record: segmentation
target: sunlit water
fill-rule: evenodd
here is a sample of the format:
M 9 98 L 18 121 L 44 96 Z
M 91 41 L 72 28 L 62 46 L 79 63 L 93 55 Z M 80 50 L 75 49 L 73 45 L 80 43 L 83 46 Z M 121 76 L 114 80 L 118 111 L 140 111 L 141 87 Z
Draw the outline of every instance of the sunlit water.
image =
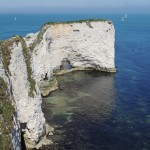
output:
M 95 72 L 89 73 L 76 73 L 71 75 L 67 75 L 59 78 L 61 90 L 53 93 L 48 97 L 43 100 L 43 110 L 45 114 L 47 122 L 57 127 L 55 130 L 55 136 L 51 137 L 55 143 L 55 145 L 48 149 L 63 149 L 70 150 L 74 149 L 89 150 L 149 150 L 150 148 L 150 67 L 150 14 L 128 14 L 128 18 L 123 23 L 121 19 L 124 14 L 77 14 L 79 15 L 71 14 L 40 14 L 36 15 L 16 14 L 0 14 L 0 39 L 7 39 L 15 34 L 19 34 L 24 36 L 28 33 L 33 32 L 37 32 L 44 23 L 50 21 L 62 21 L 83 19 L 92 18 L 102 18 L 111 19 L 114 23 L 116 32 L 115 39 L 116 64 L 117 72 L 115 75 L 105 74 L 100 74 Z M 14 19 L 16 16 L 16 22 Z

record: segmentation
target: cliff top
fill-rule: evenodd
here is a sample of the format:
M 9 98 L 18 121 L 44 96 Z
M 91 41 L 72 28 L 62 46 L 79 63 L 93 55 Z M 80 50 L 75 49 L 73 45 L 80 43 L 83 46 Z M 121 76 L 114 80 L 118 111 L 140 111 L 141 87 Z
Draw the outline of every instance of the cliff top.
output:
M 107 23 L 112 24 L 112 21 L 111 20 L 103 19 L 86 19 L 82 20 L 79 20 L 69 21 L 55 22 L 49 22 L 45 23 L 42 27 L 46 25 L 50 25 L 61 24 L 67 24 L 78 23 L 82 23 L 86 22 L 84 23 L 91 22 L 109 22 Z

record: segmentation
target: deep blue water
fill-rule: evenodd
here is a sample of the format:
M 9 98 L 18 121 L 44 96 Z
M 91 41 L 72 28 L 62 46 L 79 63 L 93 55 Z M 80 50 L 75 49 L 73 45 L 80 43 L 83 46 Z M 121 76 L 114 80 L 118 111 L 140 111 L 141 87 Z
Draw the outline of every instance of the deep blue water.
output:
M 87 14 L 78 15 L 72 14 L 27 14 L 29 15 L 25 14 L 0 14 L 0 40 L 2 39 L 6 39 L 12 36 L 17 34 L 25 36 L 27 34 L 31 32 L 37 32 L 44 23 L 54 21 L 54 22 L 59 21 L 77 20 L 81 19 L 98 18 L 109 18 L 113 17 L 115 20 L 119 19 L 120 22 L 120 17 L 119 17 L 116 15 L 111 16 L 107 15 Z M 16 22 L 15 20 L 16 17 Z
M 113 140 L 114 136 L 109 135 L 104 138 L 107 145 L 111 145 L 107 148 L 105 144 L 102 149 L 119 150 L 123 149 L 124 150 L 128 149 L 133 150 L 150 150 L 150 14 L 128 14 L 128 19 L 124 22 L 121 21 L 122 14 L 89 14 L 75 15 L 71 14 L 67 15 L 49 14 L 30 15 L 20 14 L 12 14 L 14 15 L 6 14 L 0 14 L 0 40 L 6 39 L 16 34 L 22 35 L 24 36 L 28 33 L 33 32 L 37 32 L 44 23 L 51 21 L 63 21 L 80 19 L 95 18 L 102 18 L 111 19 L 115 25 L 116 33 L 116 41 L 115 45 L 116 53 L 116 61 L 117 73 L 113 77 L 113 86 L 115 93 L 115 99 L 116 111 L 114 112 L 115 120 L 113 125 L 109 121 L 105 125 L 104 129 L 107 130 L 102 134 L 97 136 L 103 138 L 104 134 L 106 135 L 111 132 L 106 131 L 110 129 L 113 130 L 111 133 L 115 132 L 116 136 L 116 144 L 118 139 L 123 141 L 120 145 L 114 144 Z M 14 21 L 15 16 L 18 20 Z M 124 145 L 122 144 L 124 141 Z

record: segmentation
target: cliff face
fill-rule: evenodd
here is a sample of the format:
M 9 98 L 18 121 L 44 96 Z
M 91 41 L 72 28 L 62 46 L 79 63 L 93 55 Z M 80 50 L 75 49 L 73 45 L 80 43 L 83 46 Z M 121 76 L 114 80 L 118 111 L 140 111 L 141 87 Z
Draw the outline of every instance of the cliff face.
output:
M 78 67 L 89 68 L 93 68 L 97 70 L 111 72 L 115 72 L 114 55 L 114 33 L 115 33 L 113 24 L 109 21 L 97 21 L 89 22 L 66 23 L 62 24 L 63 23 L 51 24 L 51 23 L 44 26 L 41 31 L 37 36 L 35 40 L 34 39 L 36 35 L 28 35 L 26 38 L 29 47 L 32 47 L 33 52 L 32 55 L 32 65 L 34 78 L 38 81 L 42 80 L 46 76 L 50 79 L 54 69 L 60 69 L 63 60 L 67 60 L 70 64 L 72 68 Z M 34 41 L 34 47 L 32 42 Z M 41 37 L 42 34 L 42 39 Z
M 0 76 L 5 82 L 11 98 L 9 102 L 13 104 L 16 114 L 17 115 L 11 114 L 14 118 L 13 120 L 14 124 L 12 138 L 14 149 L 19 148 L 20 136 L 19 132 L 24 132 L 27 138 L 34 144 L 38 142 L 40 138 L 45 132 L 44 126 L 45 122 L 41 108 L 41 104 L 42 100 L 40 91 L 37 83 L 40 81 L 52 79 L 54 73 L 58 72 L 62 70 L 85 69 L 95 69 L 101 71 L 111 72 L 115 72 L 114 55 L 114 33 L 115 33 L 113 24 L 109 21 L 100 21 L 85 21 L 65 23 L 49 23 L 42 27 L 41 31 L 39 33 L 27 35 L 24 39 L 21 37 L 14 37 L 6 41 L 0 42 Z
M 14 101 L 11 90 L 11 84 L 9 79 L 9 75 L 6 68 L 8 67 L 4 67 L 4 63 L 5 65 L 7 64 L 6 57 L 10 56 L 8 54 L 4 59 L 2 53 L 3 52 L 3 55 L 5 51 L 3 51 L 2 50 L 2 43 L 0 43 L 0 81 L 0 119 L 0 149 L 11 149 L 12 147 L 17 150 L 20 150 L 21 148 L 21 132 L 19 123 L 16 117 L 14 105 Z M 11 137 L 10 135 L 11 133 Z
M 16 110 L 17 115 L 17 122 L 19 122 L 19 126 L 17 127 L 15 122 L 16 122 L 15 118 L 11 120 L 14 122 L 14 130 L 13 128 L 12 131 L 12 136 L 17 135 L 15 132 L 23 132 L 27 135 L 28 139 L 32 141 L 34 143 L 38 142 L 39 138 L 43 135 L 45 119 L 44 120 L 43 114 L 41 110 L 41 101 L 42 103 L 41 95 L 36 83 L 32 78 L 31 70 L 30 65 L 30 55 L 26 53 L 29 53 L 24 41 L 21 37 L 15 37 L 7 41 L 2 42 L 1 45 L 1 57 L 2 55 L 0 62 L 0 77 L 1 77 L 5 80 L 7 87 L 7 88 L 11 96 L 12 101 Z M 16 139 L 13 139 L 15 150 L 16 148 Z M 20 133 L 18 135 L 18 141 L 21 141 Z M 14 116 L 14 113 L 9 115 Z M 16 128 L 20 128 L 20 130 L 15 129 Z M 11 105 L 11 100 L 10 103 Z
M 13 42 L 13 46 L 11 48 L 12 53 L 11 54 L 11 58 L 9 68 L 11 74 L 10 78 L 12 85 L 12 89 L 13 97 L 14 97 L 17 108 L 17 112 L 18 120 L 22 123 L 26 123 L 25 132 L 27 134 L 28 138 L 32 139 L 32 141 L 37 142 L 39 138 L 42 135 L 43 131 L 43 125 L 45 122 L 45 118 L 44 120 L 43 114 L 41 110 L 41 95 L 39 90 L 36 84 L 35 85 L 30 85 L 32 84 L 28 76 L 32 76 L 32 74 L 29 74 L 28 65 L 25 59 L 29 59 L 30 58 L 25 58 L 24 54 L 23 46 L 21 42 L 16 43 L 18 44 L 14 43 Z M 31 87 L 33 86 L 34 86 L 32 90 Z

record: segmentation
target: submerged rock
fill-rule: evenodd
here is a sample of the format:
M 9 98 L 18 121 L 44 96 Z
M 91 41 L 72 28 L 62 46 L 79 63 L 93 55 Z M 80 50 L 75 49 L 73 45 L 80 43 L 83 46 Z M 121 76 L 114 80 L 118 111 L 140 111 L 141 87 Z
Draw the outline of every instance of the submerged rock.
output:
M 47 96 L 51 93 L 50 92 L 60 89 L 58 87 L 58 83 L 56 79 L 57 78 L 53 78 L 53 79 L 49 81 L 45 80 L 47 81 L 41 81 L 39 82 L 39 86 L 42 96 Z

